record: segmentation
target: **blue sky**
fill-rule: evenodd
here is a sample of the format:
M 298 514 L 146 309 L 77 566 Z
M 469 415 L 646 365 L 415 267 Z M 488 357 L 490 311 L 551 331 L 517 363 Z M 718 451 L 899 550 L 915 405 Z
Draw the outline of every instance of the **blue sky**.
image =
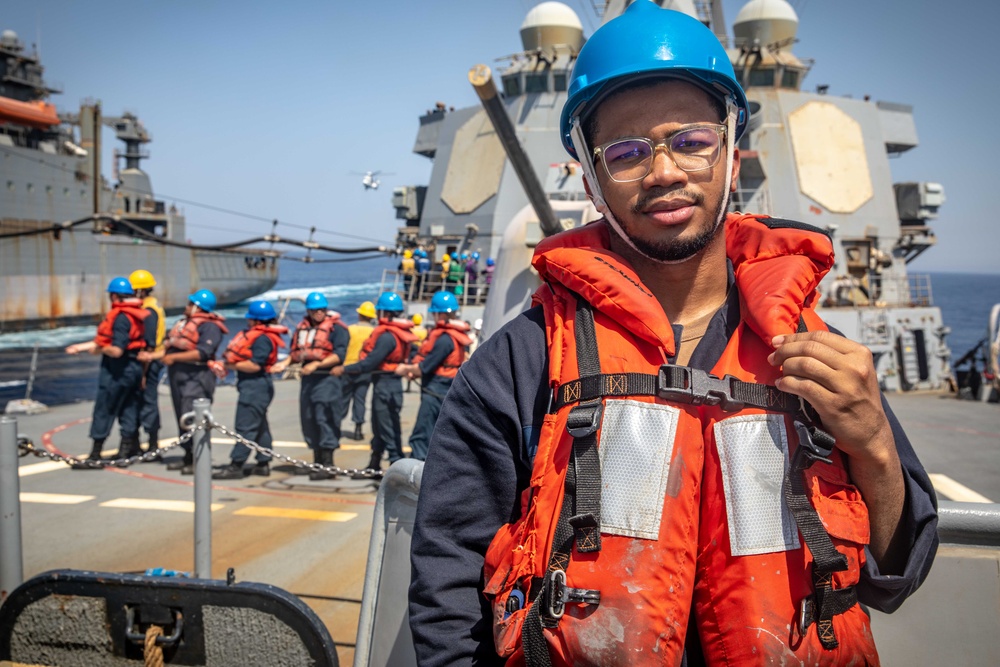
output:
M 379 242 L 392 242 L 396 223 L 390 201 L 392 186 L 428 182 L 431 163 L 411 152 L 420 115 L 438 101 L 460 108 L 477 103 L 465 73 L 481 61 L 497 68 L 497 58 L 520 50 L 518 28 L 535 1 L 384 0 L 378 3 L 292 0 L 281 2 L 46 0 L 0 0 L 0 29 L 14 29 L 27 45 L 39 41 L 48 80 L 61 84 L 65 92 L 53 99 L 62 110 L 75 110 L 84 98 L 99 98 L 107 115 L 134 110 L 152 133 L 151 159 L 144 164 L 160 197 L 190 200 Z M 989 49 L 1000 14 L 997 4 L 958 0 L 945 5 L 894 0 L 793 1 L 800 20 L 796 55 L 817 60 L 804 85 L 829 84 L 831 93 L 913 104 L 921 146 L 891 162 L 895 181 L 938 181 L 945 185 L 947 200 L 934 224 L 940 244 L 911 265 L 915 271 L 999 272 L 1000 234 L 994 231 L 989 204 L 1000 141 L 991 116 L 1000 110 L 1000 87 L 992 68 L 978 75 L 971 68 L 994 62 Z M 204 242 L 230 240 L 268 230 L 269 225 L 180 203 L 187 216 L 190 236 Z M 590 0 L 565 0 L 580 15 L 587 35 L 600 23 Z M 379 191 L 363 191 L 358 173 L 372 168 L 388 172 Z M 316 239 L 334 246 L 368 243 L 327 232 Z M 724 0 L 725 19 L 731 23 L 744 1 Z

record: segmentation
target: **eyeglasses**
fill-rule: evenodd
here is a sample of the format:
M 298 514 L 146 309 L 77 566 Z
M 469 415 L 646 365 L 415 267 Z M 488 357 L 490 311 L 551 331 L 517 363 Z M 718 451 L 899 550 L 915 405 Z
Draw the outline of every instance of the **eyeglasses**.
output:
M 696 172 L 711 168 L 718 162 L 726 130 L 725 126 L 717 124 L 696 124 L 682 127 L 666 137 L 664 141 L 657 143 L 646 137 L 630 137 L 609 142 L 594 149 L 594 159 L 599 157 L 607 173 L 613 181 L 622 183 L 640 180 L 650 173 L 655 149 L 663 147 L 678 168 L 686 172 Z

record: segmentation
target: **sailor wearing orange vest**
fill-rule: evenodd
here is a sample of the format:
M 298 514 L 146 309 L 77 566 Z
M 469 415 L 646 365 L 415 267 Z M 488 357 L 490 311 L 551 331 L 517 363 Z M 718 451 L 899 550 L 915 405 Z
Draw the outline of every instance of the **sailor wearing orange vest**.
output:
M 223 317 L 213 312 L 216 306 L 216 297 L 210 290 L 202 289 L 190 295 L 184 311 L 184 315 L 171 329 L 162 348 L 155 352 L 144 352 L 139 355 L 141 360 L 161 359 L 167 370 L 172 402 L 179 431 L 181 416 L 193 411 L 194 400 L 200 398 L 213 399 L 217 376 L 208 368 L 208 362 L 215 360 L 217 350 L 228 330 Z M 167 462 L 167 470 L 180 470 L 182 475 L 193 475 L 193 456 L 190 442 L 183 445 L 184 456 Z
M 158 447 L 158 435 L 161 423 L 158 405 L 158 394 L 157 389 L 164 366 L 159 359 L 149 355 L 164 349 L 166 317 L 153 292 L 156 282 L 154 276 L 148 271 L 140 268 L 129 275 L 129 281 L 135 291 L 136 297 L 142 301 L 142 305 L 149 313 L 144 321 L 146 348 L 137 357 L 144 366 L 144 377 L 141 385 L 139 418 L 141 425 L 148 435 L 147 451 L 156 451 Z
M 237 383 L 238 399 L 234 423 L 234 428 L 239 435 L 259 445 L 266 450 L 272 450 L 272 439 L 267 418 L 267 410 L 274 396 L 273 382 L 270 374 L 277 360 L 279 348 L 286 346 L 281 336 L 289 331 L 287 327 L 277 324 L 277 314 L 273 306 L 265 301 L 260 300 L 250 302 L 246 316 L 248 327 L 237 333 L 229 343 L 224 354 L 224 365 L 219 362 L 210 362 L 209 366 L 220 376 L 224 378 L 226 370 L 237 370 Z M 227 466 L 213 473 L 214 479 L 241 479 L 245 476 L 244 466 L 251 452 L 248 446 L 237 441 L 230 454 L 231 461 Z M 256 463 L 250 472 L 255 475 L 269 476 L 271 455 L 257 451 Z
M 399 415 L 403 400 L 402 379 L 394 373 L 397 366 L 407 361 L 411 344 L 417 339 L 411 331 L 413 322 L 402 317 L 404 306 L 402 298 L 394 292 L 382 292 L 376 303 L 378 325 L 363 345 L 358 363 L 333 368 L 332 374 L 350 376 L 365 373 L 372 373 L 372 452 L 368 469 L 380 470 L 383 453 L 388 450 L 390 463 L 404 457 L 402 450 Z
M 472 341 L 468 334 L 470 328 L 468 323 L 454 320 L 460 306 L 453 292 L 439 291 L 432 298 L 427 311 L 434 317 L 434 327 L 420 347 L 411 364 L 401 364 L 395 371 L 397 375 L 421 379 L 421 402 L 410 439 L 411 457 L 420 460 L 426 460 L 429 440 L 440 411 L 442 402 L 467 355 L 468 347 Z
M 84 352 L 102 355 L 97 394 L 94 405 L 89 437 L 94 441 L 88 460 L 100 460 L 104 441 L 109 436 L 115 420 L 118 419 L 121 441 L 116 458 L 126 458 L 139 453 L 139 392 L 144 368 L 136 356 L 146 346 L 144 321 L 148 314 L 134 294 L 131 284 L 125 277 L 114 277 L 107 287 L 110 303 L 110 309 L 98 327 L 96 335 L 92 342 L 70 345 L 65 350 L 69 355 Z
M 327 298 L 319 292 L 311 292 L 305 299 L 307 314 L 293 332 L 290 355 L 273 366 L 272 372 L 280 373 L 292 362 L 301 364 L 301 381 L 299 399 L 301 429 L 306 443 L 313 451 L 314 462 L 326 466 L 334 466 L 334 451 L 339 448 L 341 434 L 340 425 L 345 411 L 346 399 L 342 394 L 341 379 L 330 374 L 329 369 L 344 362 L 350 335 L 348 329 L 341 321 L 339 313 L 330 310 Z M 309 477 L 313 480 L 329 479 L 332 475 L 324 470 L 310 471 Z
M 550 237 L 537 246 L 533 264 L 543 281 L 533 308 L 493 334 L 467 362 L 442 407 L 424 469 L 411 549 L 410 623 L 419 664 L 635 665 L 880 664 L 862 603 L 890 612 L 918 587 L 930 568 L 937 543 L 935 503 L 930 481 L 879 391 L 870 350 L 827 330 L 815 312 L 816 286 L 832 265 L 832 245 L 824 232 L 797 222 L 725 213 L 739 174 L 738 144 L 750 111 L 724 48 L 699 20 L 637 1 L 588 39 L 576 61 L 562 118 L 563 144 L 582 165 L 588 192 L 605 220 Z

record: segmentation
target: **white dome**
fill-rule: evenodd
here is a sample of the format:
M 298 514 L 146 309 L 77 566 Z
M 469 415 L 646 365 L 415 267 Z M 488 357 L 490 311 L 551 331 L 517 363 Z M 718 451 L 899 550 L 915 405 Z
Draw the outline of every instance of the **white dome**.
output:
M 577 14 L 568 6 L 560 2 L 549 1 L 541 3 L 530 10 L 521 26 L 520 33 L 524 50 L 531 51 L 541 48 L 565 45 L 577 52 L 583 43 L 583 26 Z
M 670 9 L 684 13 L 694 18 L 699 18 L 695 7 L 694 0 L 662 0 L 661 7 L 665 9 Z
M 771 45 L 778 43 L 784 46 L 790 45 L 797 34 L 798 18 L 792 6 L 785 0 L 750 0 L 738 13 L 733 26 L 737 46 L 752 44 Z
M 521 30 L 542 27 L 560 27 L 577 28 L 582 31 L 582 24 L 576 13 L 568 6 L 560 2 L 550 1 L 541 3 L 530 10 L 521 26 Z

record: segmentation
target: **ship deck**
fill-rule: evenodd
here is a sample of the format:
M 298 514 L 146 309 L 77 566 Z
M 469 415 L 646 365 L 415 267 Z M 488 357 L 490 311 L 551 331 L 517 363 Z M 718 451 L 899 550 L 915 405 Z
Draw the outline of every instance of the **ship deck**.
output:
M 213 487 L 213 576 L 222 578 L 232 566 L 238 580 L 270 583 L 302 596 L 330 629 L 342 664 L 352 664 L 368 544 L 377 487 L 371 482 L 338 480 L 314 482 L 279 463 L 268 478 L 248 477 L 239 481 L 216 482 Z M 72 470 L 61 464 L 29 456 L 19 460 L 25 578 L 56 567 L 137 573 L 152 567 L 193 571 L 193 479 L 154 463 L 101 471 Z M 966 501 L 1000 501 L 1000 406 L 959 400 L 946 395 L 889 395 L 889 400 L 930 474 L 941 498 Z M 46 443 L 69 455 L 85 455 L 89 450 L 87 434 L 92 402 L 55 407 L 42 414 L 18 417 L 18 429 L 40 446 Z M 298 382 L 276 382 L 276 394 L 269 413 L 276 451 L 291 457 L 307 458 L 298 423 Z M 367 463 L 369 444 L 345 439 L 335 458 L 337 466 L 355 468 Z M 220 423 L 231 425 L 237 394 L 232 386 L 218 388 L 213 413 Z M 411 430 L 419 402 L 419 386 L 415 383 L 404 401 L 402 416 L 404 443 Z M 169 397 L 160 393 L 165 440 L 174 435 Z M 227 461 L 230 444 L 213 435 L 213 459 L 217 464 Z

